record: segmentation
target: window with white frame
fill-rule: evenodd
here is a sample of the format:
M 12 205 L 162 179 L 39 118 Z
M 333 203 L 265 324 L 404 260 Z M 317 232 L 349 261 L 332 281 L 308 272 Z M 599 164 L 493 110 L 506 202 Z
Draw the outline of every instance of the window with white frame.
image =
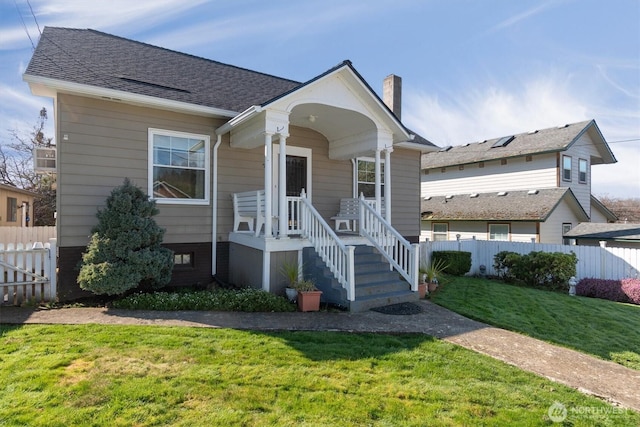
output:
M 446 223 L 433 223 L 432 226 L 432 240 L 435 241 L 444 241 L 448 240 L 448 224 Z
M 7 214 L 6 221 L 9 222 L 17 222 L 17 217 L 18 219 L 17 212 L 17 199 L 12 197 L 7 197 Z
M 569 183 L 572 179 L 572 158 L 569 156 L 563 155 L 562 158 L 562 177 L 563 181 L 569 181 Z
M 357 169 L 356 175 L 357 183 L 357 197 L 359 197 L 361 193 L 364 194 L 365 198 L 375 198 L 375 159 L 365 158 L 358 158 L 356 167 Z M 382 197 L 384 197 L 384 161 L 381 159 L 380 166 L 381 190 Z
M 489 240 L 504 241 L 509 241 L 509 224 L 489 224 Z
M 587 160 L 583 159 L 579 159 L 579 182 L 582 183 L 587 183 L 587 174 L 588 164 Z
M 203 135 L 156 129 L 149 129 L 149 194 L 160 203 L 197 204 L 209 204 L 209 159 L 210 139 L 209 135 Z

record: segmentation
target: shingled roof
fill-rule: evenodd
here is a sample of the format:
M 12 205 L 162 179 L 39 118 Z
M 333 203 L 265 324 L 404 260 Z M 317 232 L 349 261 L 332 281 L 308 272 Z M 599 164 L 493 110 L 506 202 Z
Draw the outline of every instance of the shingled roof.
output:
M 490 221 L 545 221 L 559 203 L 565 198 L 581 216 L 583 221 L 588 221 L 588 216 L 580 206 L 571 189 L 567 188 L 551 188 L 546 189 L 527 191 L 510 191 L 502 193 L 494 192 L 489 193 L 461 194 L 449 196 L 437 196 L 426 198 L 421 201 L 421 219 L 426 220 L 462 220 L 469 221 L 473 220 Z
M 536 131 L 507 136 L 463 145 L 443 148 L 439 151 L 426 154 L 422 156 L 422 169 L 428 169 L 470 164 L 487 161 L 553 152 L 565 151 L 579 139 L 585 132 L 589 132 L 594 140 L 602 160 L 594 159 L 591 164 L 616 162 L 615 157 L 608 146 L 594 120 L 590 120 Z M 493 147 L 500 141 L 506 141 L 505 145 Z
M 144 95 L 236 112 L 240 112 L 253 105 L 258 105 L 296 87 L 302 83 L 190 55 L 119 37 L 90 29 L 77 29 L 46 27 L 24 75 L 51 79 Z
M 566 237 L 573 238 L 601 240 L 639 241 L 640 241 L 640 224 L 618 223 L 596 223 L 586 222 L 579 224 L 563 235 Z

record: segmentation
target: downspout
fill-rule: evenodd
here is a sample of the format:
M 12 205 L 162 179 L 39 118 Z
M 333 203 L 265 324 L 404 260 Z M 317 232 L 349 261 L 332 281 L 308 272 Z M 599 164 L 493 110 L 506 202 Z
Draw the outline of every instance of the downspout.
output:
M 217 139 L 213 149 L 213 181 L 212 219 L 212 247 L 211 251 L 212 255 L 212 264 L 211 266 L 212 276 L 215 276 L 217 272 L 217 214 L 218 196 L 217 198 L 218 190 L 218 154 L 217 156 L 218 149 L 222 141 L 222 135 L 217 134 Z

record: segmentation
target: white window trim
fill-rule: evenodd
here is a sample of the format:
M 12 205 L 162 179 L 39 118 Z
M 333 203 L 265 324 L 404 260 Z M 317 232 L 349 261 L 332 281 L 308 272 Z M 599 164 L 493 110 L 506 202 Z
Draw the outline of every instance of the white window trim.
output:
M 432 240 L 437 242 L 436 235 L 444 235 L 445 237 L 444 241 L 448 241 L 449 239 L 449 225 L 448 223 L 440 222 L 433 222 L 431 225 L 432 236 Z M 445 225 L 446 227 L 446 231 L 442 232 L 436 232 L 435 229 L 435 225 Z
M 578 182 L 582 184 L 586 184 L 588 181 L 589 165 L 588 160 L 579 157 L 578 162 Z M 581 181 L 581 169 L 580 171 L 581 164 L 585 164 L 586 165 L 585 170 L 585 179 Z
M 564 155 L 562 155 L 562 159 L 561 170 L 562 181 L 567 182 L 572 182 L 573 176 L 573 161 L 572 156 Z M 569 169 L 570 175 L 568 179 L 566 178 L 564 173 L 566 169 L 565 168 L 565 159 L 569 159 L 570 163 L 570 167 Z
M 210 201 L 210 135 L 198 134 L 154 128 L 148 128 L 148 192 L 150 199 L 154 200 L 157 204 L 178 205 L 209 205 Z M 205 141 L 205 167 L 204 199 L 185 199 L 153 198 L 153 170 L 154 166 L 153 145 L 153 137 L 155 134 L 195 139 L 201 139 Z
M 495 223 L 493 224 L 489 224 L 488 227 L 488 231 L 487 240 L 492 241 L 511 241 L 511 224 L 507 223 Z M 491 236 L 491 227 L 494 226 L 507 226 L 507 239 L 505 240 L 492 239 Z
M 358 198 L 361 196 L 358 192 L 358 186 L 359 182 L 358 177 L 358 161 L 365 161 L 370 162 L 375 164 L 375 157 L 356 157 L 353 163 L 353 198 Z M 385 184 L 384 181 L 384 174 L 381 167 L 381 197 L 384 201 L 384 191 L 383 189 Z M 385 159 L 381 158 L 380 163 L 381 165 L 385 164 Z

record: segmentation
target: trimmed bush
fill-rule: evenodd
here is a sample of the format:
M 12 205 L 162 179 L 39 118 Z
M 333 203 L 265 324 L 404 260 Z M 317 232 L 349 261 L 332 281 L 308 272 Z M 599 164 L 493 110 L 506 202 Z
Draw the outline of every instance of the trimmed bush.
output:
M 284 298 L 259 289 L 246 288 L 241 290 L 221 289 L 210 291 L 198 291 L 170 293 L 166 292 L 146 293 L 134 294 L 112 303 L 114 308 L 149 310 L 164 310 L 168 311 L 181 310 L 201 310 L 224 311 L 257 312 L 286 312 L 295 311 L 295 307 Z
M 566 290 L 570 278 L 576 275 L 576 270 L 577 258 L 575 253 L 566 254 L 558 252 L 553 253 L 534 251 L 524 255 L 506 251 L 502 251 L 494 256 L 494 267 L 500 276 L 507 281 L 518 281 L 529 287 L 548 290 Z
M 83 256 L 78 281 L 81 288 L 100 295 L 119 295 L 134 289 L 146 290 L 159 289 L 170 282 L 173 266 L 173 252 L 161 246 L 164 230 L 158 226 L 153 218 L 158 212 L 155 203 L 142 190 L 131 183 L 127 177 L 122 186 L 115 188 L 106 200 L 106 208 L 97 212 L 98 223 L 92 230 L 91 240 Z
M 609 280 L 590 278 L 586 278 L 579 281 L 576 287 L 576 294 L 582 296 L 604 299 L 617 302 L 631 303 L 640 305 L 640 279 L 629 278 L 620 280 Z
M 446 267 L 442 270 L 446 274 L 456 276 L 462 276 L 471 270 L 471 253 L 462 251 L 432 251 L 432 263 L 443 263 Z

